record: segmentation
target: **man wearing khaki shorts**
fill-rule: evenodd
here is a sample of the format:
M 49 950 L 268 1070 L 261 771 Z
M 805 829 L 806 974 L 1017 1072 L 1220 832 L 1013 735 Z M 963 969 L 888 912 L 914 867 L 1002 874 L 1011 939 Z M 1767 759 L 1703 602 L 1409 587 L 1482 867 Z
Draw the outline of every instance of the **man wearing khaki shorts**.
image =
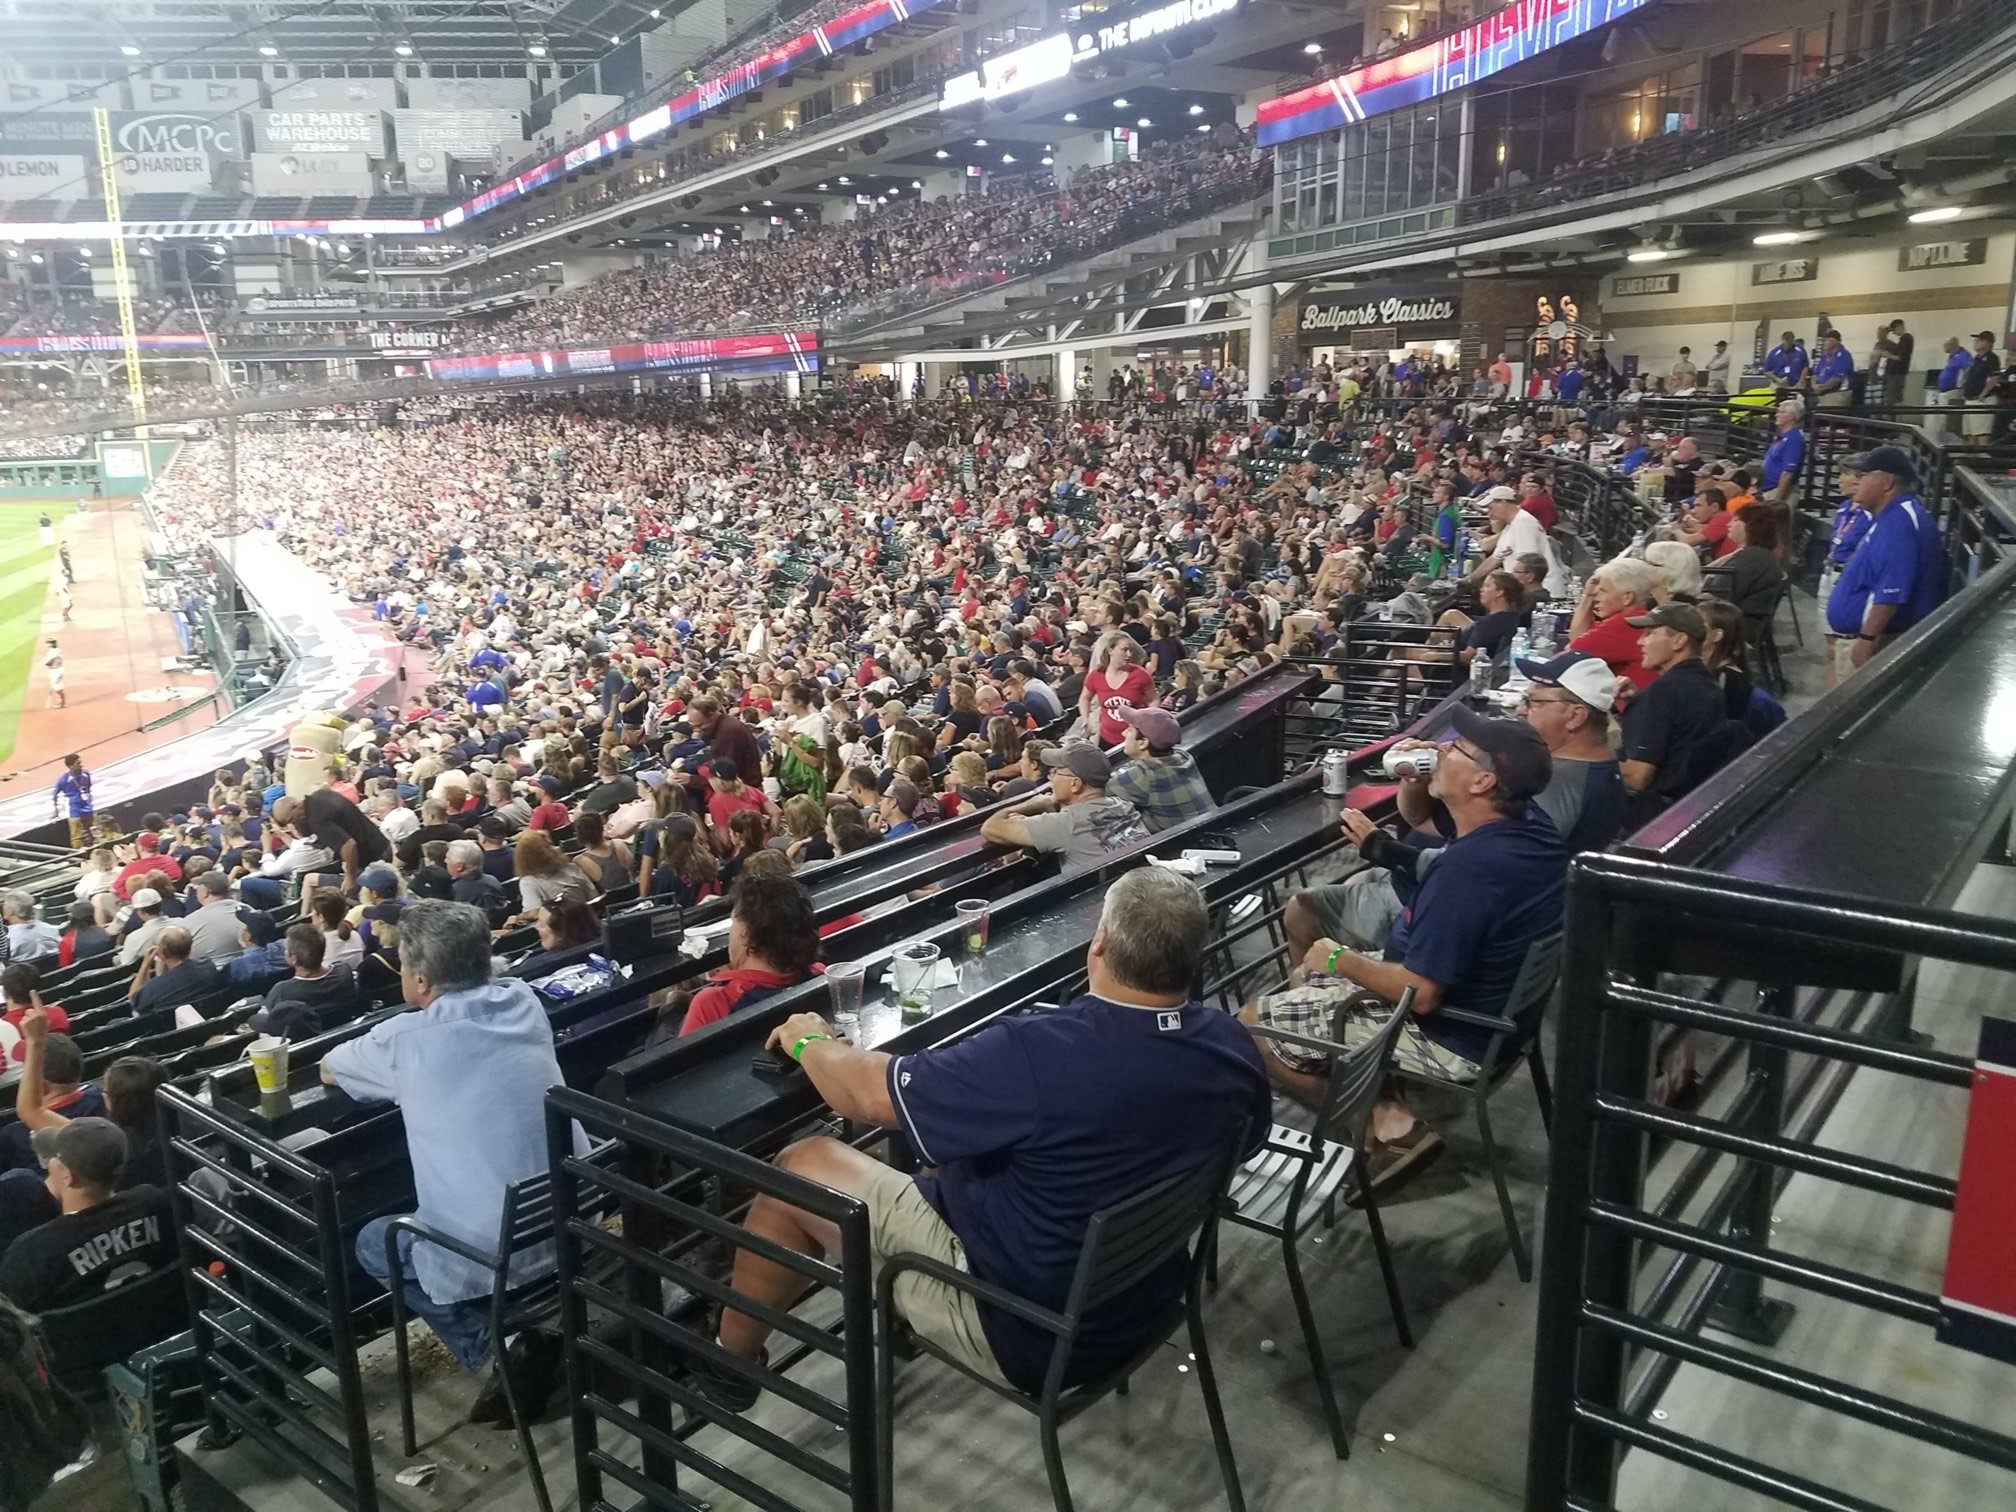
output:
M 859 1199 L 868 1210 L 873 1261 L 916 1253 L 1053 1309 L 1063 1307 L 1093 1213 L 1237 1149 L 1250 1154 L 1271 1126 L 1269 1081 L 1253 1041 L 1231 1016 L 1189 999 L 1212 930 L 1204 898 L 1185 877 L 1141 867 L 1112 884 L 1088 956 L 1089 991 L 1062 1007 L 1003 1019 L 970 1037 L 898 1057 L 846 1044 L 818 1014 L 796 1013 L 771 1033 L 769 1043 L 796 1058 L 834 1113 L 902 1132 L 923 1169 L 907 1175 L 836 1139 L 798 1141 L 779 1155 L 781 1168 Z M 1055 1337 L 940 1280 L 912 1272 L 898 1278 L 896 1306 L 918 1336 L 988 1380 L 1034 1393 L 1047 1372 Z M 1122 1366 L 1142 1348 L 1182 1286 L 1180 1268 L 1089 1310 L 1064 1377 L 1067 1386 Z M 690 1381 L 720 1406 L 739 1413 L 755 1406 L 769 1324 L 729 1306 L 719 1316 L 716 1342 L 731 1360 L 694 1351 L 681 1363 Z M 838 1226 L 767 1194 L 756 1199 L 744 1223 L 749 1234 L 802 1254 L 842 1258 Z M 745 1246 L 734 1257 L 732 1290 L 765 1309 L 789 1310 L 808 1287 L 803 1275 Z

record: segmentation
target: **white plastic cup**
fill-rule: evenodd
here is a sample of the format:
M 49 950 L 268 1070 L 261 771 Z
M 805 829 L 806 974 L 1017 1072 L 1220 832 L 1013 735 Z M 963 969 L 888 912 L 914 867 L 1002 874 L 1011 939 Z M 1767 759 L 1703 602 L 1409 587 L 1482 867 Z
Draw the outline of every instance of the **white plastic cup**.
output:
M 284 1038 L 267 1035 L 255 1040 L 248 1050 L 259 1092 L 269 1094 L 284 1091 L 288 1085 L 289 1042 Z
M 955 905 L 959 936 L 968 954 L 974 957 L 984 956 L 987 947 L 991 904 L 988 900 L 961 900 Z
M 828 966 L 824 974 L 831 996 L 831 1008 L 836 1026 L 846 1034 L 858 1027 L 864 992 L 866 965 L 862 961 L 834 963 Z
M 941 951 L 936 943 L 920 942 L 905 946 L 896 952 L 891 963 L 891 977 L 898 1003 L 907 1016 L 928 1013 L 932 1000 L 933 983 Z

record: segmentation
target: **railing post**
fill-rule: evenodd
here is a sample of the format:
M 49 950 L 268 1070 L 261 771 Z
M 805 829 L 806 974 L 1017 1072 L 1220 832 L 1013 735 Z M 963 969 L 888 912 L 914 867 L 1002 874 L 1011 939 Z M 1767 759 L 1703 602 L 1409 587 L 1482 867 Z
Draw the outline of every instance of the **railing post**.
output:
M 1756 1344 L 1774 1347 L 1796 1311 L 1787 1301 L 1763 1296 L 1761 1276 L 1754 1269 L 1733 1267 L 1725 1272 L 1720 1299 L 1707 1315 L 1706 1325 Z M 1757 1091 L 1748 1131 L 1771 1139 L 1782 1135 L 1789 1055 L 1783 1047 L 1754 1039 L 1747 1046 L 1748 1078 Z M 1739 1178 L 1744 1185 L 1731 1213 L 1730 1238 L 1764 1248 L 1769 1244 L 1772 1211 L 1776 1195 L 1775 1168 L 1760 1162 L 1748 1162 Z M 1793 1006 L 1792 993 L 1780 983 L 1759 987 L 1755 1009 L 1759 1016 L 1789 1021 Z

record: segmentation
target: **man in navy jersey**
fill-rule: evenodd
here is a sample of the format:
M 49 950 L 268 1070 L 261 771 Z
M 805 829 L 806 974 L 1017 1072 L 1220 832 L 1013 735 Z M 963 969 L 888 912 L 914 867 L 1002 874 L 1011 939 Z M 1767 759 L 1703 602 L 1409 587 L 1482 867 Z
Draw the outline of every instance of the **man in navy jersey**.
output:
M 1144 866 L 1110 887 L 1087 959 L 1089 991 L 1060 1008 L 1012 1017 L 948 1045 L 899 1057 L 849 1046 L 817 1014 L 794 1014 L 769 1040 L 795 1057 L 832 1110 L 850 1120 L 899 1129 L 930 1173 L 911 1177 L 831 1137 L 799 1141 L 778 1157 L 782 1168 L 865 1201 L 878 1258 L 909 1251 L 940 1260 L 1048 1308 L 1063 1305 L 1091 1214 L 1161 1181 L 1193 1171 L 1235 1142 L 1249 1154 L 1271 1126 L 1268 1080 L 1253 1041 L 1230 1016 L 1190 998 L 1211 928 L 1203 897 L 1185 878 Z M 910 1327 L 973 1371 L 1029 1392 L 1040 1387 L 1054 1337 L 961 1291 L 912 1272 L 896 1284 L 895 1301 Z M 1135 1352 L 1183 1283 L 1180 1261 L 1090 1310 L 1065 1383 L 1095 1378 Z M 840 1235 L 830 1222 L 769 1197 L 758 1197 L 746 1221 L 750 1232 L 799 1253 L 837 1255 Z M 733 1289 L 773 1308 L 788 1309 L 806 1286 L 798 1274 L 744 1248 L 735 1258 Z M 745 1412 L 760 1394 L 752 1380 L 696 1355 L 686 1365 L 694 1380 L 718 1405 Z M 718 1343 L 732 1355 L 757 1361 L 771 1329 L 759 1318 L 730 1310 L 720 1315 Z

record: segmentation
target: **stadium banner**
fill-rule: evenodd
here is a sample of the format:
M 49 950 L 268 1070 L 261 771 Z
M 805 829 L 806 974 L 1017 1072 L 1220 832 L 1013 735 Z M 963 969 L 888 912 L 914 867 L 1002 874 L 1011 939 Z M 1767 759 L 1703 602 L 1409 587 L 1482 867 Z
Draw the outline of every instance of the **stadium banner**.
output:
M 123 346 L 119 335 L 52 335 L 48 336 L 0 336 L 0 354 L 43 354 L 117 352 Z M 143 333 L 136 336 L 137 346 L 144 351 L 187 350 L 207 350 L 208 339 L 199 333 Z
M 0 153 L 0 198 L 36 198 L 45 192 L 74 183 L 80 171 L 78 158 L 8 153 Z
M 33 113 L 0 116 L 0 150 L 96 157 L 95 129 L 90 115 L 82 113 Z
M 806 331 L 747 336 L 658 341 L 607 347 L 451 357 L 426 360 L 427 377 L 442 381 L 489 380 L 515 378 L 558 378 L 628 372 L 716 369 L 727 370 L 817 372 L 817 333 Z
M 1465 87 L 1647 7 L 1655 0 L 1517 0 L 1464 28 L 1262 104 L 1257 112 L 1258 144 L 1264 147 L 1343 127 Z
M 134 106 L 149 110 L 176 109 L 210 112 L 236 107 L 257 108 L 262 104 L 260 81 L 250 79 L 174 79 L 136 78 L 131 81 Z
M 290 295 L 259 295 L 248 296 L 243 305 L 243 312 L 249 316 L 299 316 L 327 318 L 359 315 L 362 308 L 361 297 L 351 294 Z
M 371 110 L 276 110 L 248 112 L 256 151 L 264 153 L 359 153 L 371 157 L 383 157 L 386 152 L 386 118 L 383 112 Z
M 887 28 L 947 0 L 867 0 L 830 21 L 772 47 L 717 76 L 700 83 L 668 102 L 503 182 L 447 212 L 438 222 L 439 230 L 449 230 L 620 149 L 724 106 L 727 102 Z
M 295 196 L 324 195 L 364 197 L 373 193 L 374 181 L 370 158 L 360 152 L 291 150 L 253 152 L 251 164 L 252 193 L 259 196 Z
M 301 78 L 273 87 L 271 98 L 275 108 L 286 111 L 390 111 L 400 106 L 396 84 L 391 78 Z
M 113 112 L 109 118 L 114 149 L 122 158 L 187 158 L 200 155 L 213 159 L 243 159 L 245 139 L 236 112 L 206 114 L 188 110 Z
M 523 78 L 472 79 L 468 78 L 441 79 L 422 78 L 405 80 L 406 103 L 413 110 L 459 113 L 468 112 L 508 111 L 521 116 L 531 105 L 533 96 L 531 82 Z

